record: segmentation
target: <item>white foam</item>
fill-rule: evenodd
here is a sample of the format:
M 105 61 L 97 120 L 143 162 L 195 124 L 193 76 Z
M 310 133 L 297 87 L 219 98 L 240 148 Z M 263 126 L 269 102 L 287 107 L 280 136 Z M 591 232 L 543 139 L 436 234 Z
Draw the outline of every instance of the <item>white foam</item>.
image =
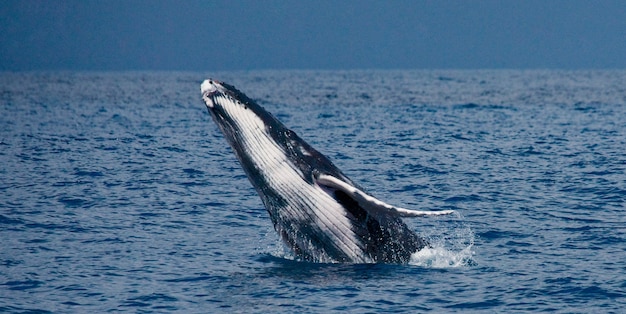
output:
M 474 245 L 470 245 L 462 250 L 457 252 L 446 249 L 442 247 L 426 248 L 412 254 L 409 263 L 411 265 L 432 268 L 453 268 L 457 267 L 470 266 L 471 262 L 471 258 L 474 254 L 472 249 Z

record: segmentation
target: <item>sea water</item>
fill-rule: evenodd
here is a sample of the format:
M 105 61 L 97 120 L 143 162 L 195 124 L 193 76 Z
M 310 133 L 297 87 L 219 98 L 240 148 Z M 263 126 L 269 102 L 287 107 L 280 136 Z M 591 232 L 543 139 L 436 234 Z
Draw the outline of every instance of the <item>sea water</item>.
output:
M 71 72 L 0 73 L 0 312 L 64 313 L 141 312 L 225 313 L 310 312 L 519 312 L 524 311 L 621 312 L 626 303 L 626 71 L 268 71 L 205 73 L 148 72 L 92 73 Z M 335 163 L 343 172 L 373 195 L 390 204 L 418 210 L 454 209 L 457 215 L 428 218 L 404 218 L 409 226 L 433 245 L 413 255 L 409 265 L 367 264 L 316 264 L 296 260 L 280 242 L 263 206 L 201 100 L 200 83 L 209 77 L 228 82 L 246 93 Z

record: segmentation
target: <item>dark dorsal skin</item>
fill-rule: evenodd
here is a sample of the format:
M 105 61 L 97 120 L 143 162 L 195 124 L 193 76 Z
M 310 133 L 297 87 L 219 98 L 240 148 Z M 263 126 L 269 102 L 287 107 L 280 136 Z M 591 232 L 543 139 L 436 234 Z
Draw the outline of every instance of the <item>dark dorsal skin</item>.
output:
M 370 262 L 407 263 L 411 255 L 429 244 L 411 231 L 398 215 L 382 210 L 374 212 L 365 209 L 350 192 L 319 183 L 316 179 L 319 175 L 331 176 L 355 188 L 362 189 L 347 177 L 325 156 L 313 148 L 254 101 L 230 85 L 212 80 L 207 80 L 202 84 L 203 98 L 211 115 L 235 153 L 250 181 L 257 191 L 269 213 L 276 230 L 299 259 L 318 262 L 342 262 L 359 263 Z M 271 167 L 278 167 L 282 170 L 273 172 Z M 266 147 L 270 157 L 264 156 Z M 280 159 L 278 166 L 274 162 Z

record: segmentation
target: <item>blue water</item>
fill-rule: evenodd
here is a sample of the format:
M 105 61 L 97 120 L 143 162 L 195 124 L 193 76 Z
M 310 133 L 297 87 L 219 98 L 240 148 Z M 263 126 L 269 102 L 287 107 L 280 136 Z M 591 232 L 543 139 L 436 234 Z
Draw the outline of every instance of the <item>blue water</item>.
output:
M 213 312 L 423 312 L 517 312 L 521 311 L 622 312 L 626 301 L 626 71 L 271 71 L 261 72 L 196 73 L 152 72 L 124 73 L 0 73 L 0 312 L 80 313 L 109 311 L 206 313 Z M 380 265 L 317 264 L 297 261 L 283 248 L 259 199 L 201 101 L 199 84 L 210 76 L 236 85 L 336 163 L 348 176 L 382 200 L 395 205 L 422 210 L 454 209 L 460 214 L 449 217 L 404 219 L 415 231 L 429 239 L 434 247 L 417 255 L 409 265 Z

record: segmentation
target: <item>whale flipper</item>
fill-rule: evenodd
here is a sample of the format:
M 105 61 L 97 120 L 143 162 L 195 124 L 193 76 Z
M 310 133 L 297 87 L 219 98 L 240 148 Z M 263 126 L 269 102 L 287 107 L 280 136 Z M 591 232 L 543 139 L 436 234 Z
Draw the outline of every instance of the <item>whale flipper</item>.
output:
M 407 209 L 390 205 L 366 193 L 358 188 L 331 175 L 324 174 L 320 174 L 315 177 L 315 182 L 319 185 L 328 189 L 335 189 L 343 192 L 357 202 L 364 209 L 370 214 L 377 216 L 384 213 L 394 215 L 400 217 L 421 217 L 445 215 L 455 213 L 455 210 L 429 211 L 422 211 Z

